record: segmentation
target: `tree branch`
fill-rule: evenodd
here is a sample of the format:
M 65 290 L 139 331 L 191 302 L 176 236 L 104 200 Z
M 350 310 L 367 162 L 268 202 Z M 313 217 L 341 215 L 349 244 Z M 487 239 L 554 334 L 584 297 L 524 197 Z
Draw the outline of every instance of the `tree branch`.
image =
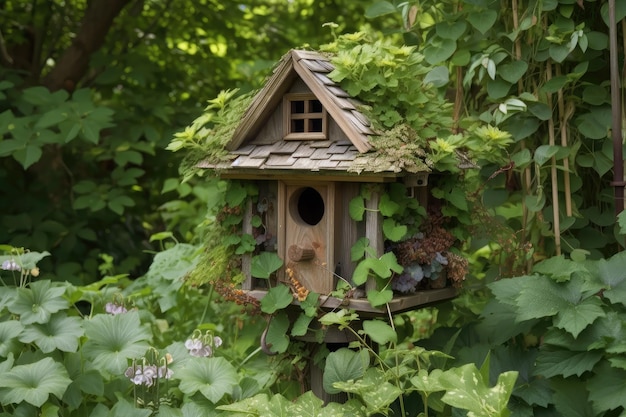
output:
M 126 5 L 130 3 L 130 0 L 92 0 L 89 4 L 77 34 L 70 47 L 66 49 L 52 70 L 43 80 L 43 85 L 54 91 L 61 89 L 72 90 L 87 72 L 91 55 L 103 45 L 106 36 L 116 17 Z

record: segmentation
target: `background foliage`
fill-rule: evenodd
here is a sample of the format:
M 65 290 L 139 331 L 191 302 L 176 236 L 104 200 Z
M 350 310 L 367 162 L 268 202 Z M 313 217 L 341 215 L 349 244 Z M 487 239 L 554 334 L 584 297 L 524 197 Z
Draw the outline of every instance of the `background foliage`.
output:
M 180 161 L 164 149 L 173 134 L 199 115 L 205 102 L 224 87 L 239 87 L 243 92 L 259 85 L 270 67 L 293 45 L 314 44 L 330 40 L 331 33 L 321 25 L 332 20 L 339 24 L 338 30 L 355 30 L 363 20 L 363 7 L 350 1 L 263 1 L 239 2 L 205 1 L 45 1 L 4 1 L 0 7 L 0 80 L 0 242 L 41 251 L 49 250 L 54 256 L 44 260 L 44 274 L 51 273 L 77 284 L 95 280 L 100 254 L 109 254 L 115 261 L 115 272 L 141 275 L 151 260 L 146 252 L 156 249 L 149 235 L 175 227 L 178 237 L 189 241 L 203 216 L 203 201 L 207 196 L 202 184 L 179 184 L 177 171 Z

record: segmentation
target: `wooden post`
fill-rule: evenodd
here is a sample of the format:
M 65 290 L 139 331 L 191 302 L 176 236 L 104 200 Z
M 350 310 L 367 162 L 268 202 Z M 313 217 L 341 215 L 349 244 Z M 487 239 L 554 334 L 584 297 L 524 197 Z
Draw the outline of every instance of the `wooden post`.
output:
M 380 194 L 376 191 L 372 191 L 370 200 L 366 200 L 366 219 L 365 217 L 366 225 L 366 237 L 369 241 L 370 246 L 374 249 L 377 257 L 384 255 L 384 243 L 382 231 L 382 217 L 379 211 Z M 369 278 L 366 283 L 366 292 L 370 290 L 376 289 L 376 283 L 373 278 Z

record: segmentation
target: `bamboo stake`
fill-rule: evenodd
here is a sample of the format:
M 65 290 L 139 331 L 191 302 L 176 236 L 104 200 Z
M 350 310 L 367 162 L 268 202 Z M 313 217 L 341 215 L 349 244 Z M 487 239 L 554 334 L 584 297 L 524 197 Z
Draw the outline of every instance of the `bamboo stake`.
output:
M 553 204 L 553 214 L 555 242 L 556 256 L 561 255 L 561 236 L 559 212 L 558 180 L 556 164 L 556 159 L 553 155 L 551 159 L 551 187 Z M 551 116 L 548 121 L 548 127 L 549 145 L 554 146 L 555 144 L 555 133 L 554 118 Z M 552 68 L 551 61 L 548 60 L 546 67 L 546 81 L 549 81 L 552 77 Z M 551 110 L 553 105 L 551 92 L 547 96 L 548 105 Z
M 532 181 L 530 167 L 524 167 L 521 178 L 523 196 L 529 194 Z M 528 210 L 524 201 L 522 198 L 522 230 L 521 241 L 525 243 L 526 237 L 526 231 L 528 223 Z M 512 0 L 512 14 L 514 31 L 519 29 L 519 5 L 518 0 Z M 514 55 L 516 60 L 521 60 L 521 42 L 518 35 L 515 40 L 514 45 Z M 522 78 L 518 82 L 518 95 L 524 91 L 524 86 Z M 526 149 L 526 141 L 522 139 L 521 146 L 522 149 Z
M 561 144 L 564 148 L 568 146 L 568 127 L 567 127 L 569 119 L 573 113 L 573 107 L 566 108 L 563 95 L 563 90 L 561 87 L 558 91 L 558 100 L 559 122 Z M 569 158 L 565 157 L 563 161 L 564 174 L 564 182 L 565 204 L 566 215 L 570 217 L 572 216 L 572 204 L 570 179 Z M 556 66 L 556 75 L 561 76 L 561 67 L 558 63 Z

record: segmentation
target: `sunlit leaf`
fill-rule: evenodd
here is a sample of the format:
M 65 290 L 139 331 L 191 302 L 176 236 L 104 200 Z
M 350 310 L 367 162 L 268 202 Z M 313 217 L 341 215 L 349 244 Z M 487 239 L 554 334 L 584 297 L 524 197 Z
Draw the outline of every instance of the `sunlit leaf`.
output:
M 500 374 L 494 387 L 489 387 L 479 371 L 473 363 L 445 371 L 439 380 L 446 391 L 441 401 L 454 407 L 470 411 L 476 416 L 500 416 L 504 417 L 510 414 L 506 408 L 517 378 L 517 372 L 510 371 Z
M 349 205 L 349 213 L 351 218 L 356 221 L 362 221 L 365 211 L 365 202 L 362 196 L 358 196 L 350 200 Z
M 393 297 L 393 291 L 390 289 L 381 290 L 381 291 L 372 289 L 367 292 L 367 298 L 371 305 L 375 307 L 381 306 L 392 301 Z

